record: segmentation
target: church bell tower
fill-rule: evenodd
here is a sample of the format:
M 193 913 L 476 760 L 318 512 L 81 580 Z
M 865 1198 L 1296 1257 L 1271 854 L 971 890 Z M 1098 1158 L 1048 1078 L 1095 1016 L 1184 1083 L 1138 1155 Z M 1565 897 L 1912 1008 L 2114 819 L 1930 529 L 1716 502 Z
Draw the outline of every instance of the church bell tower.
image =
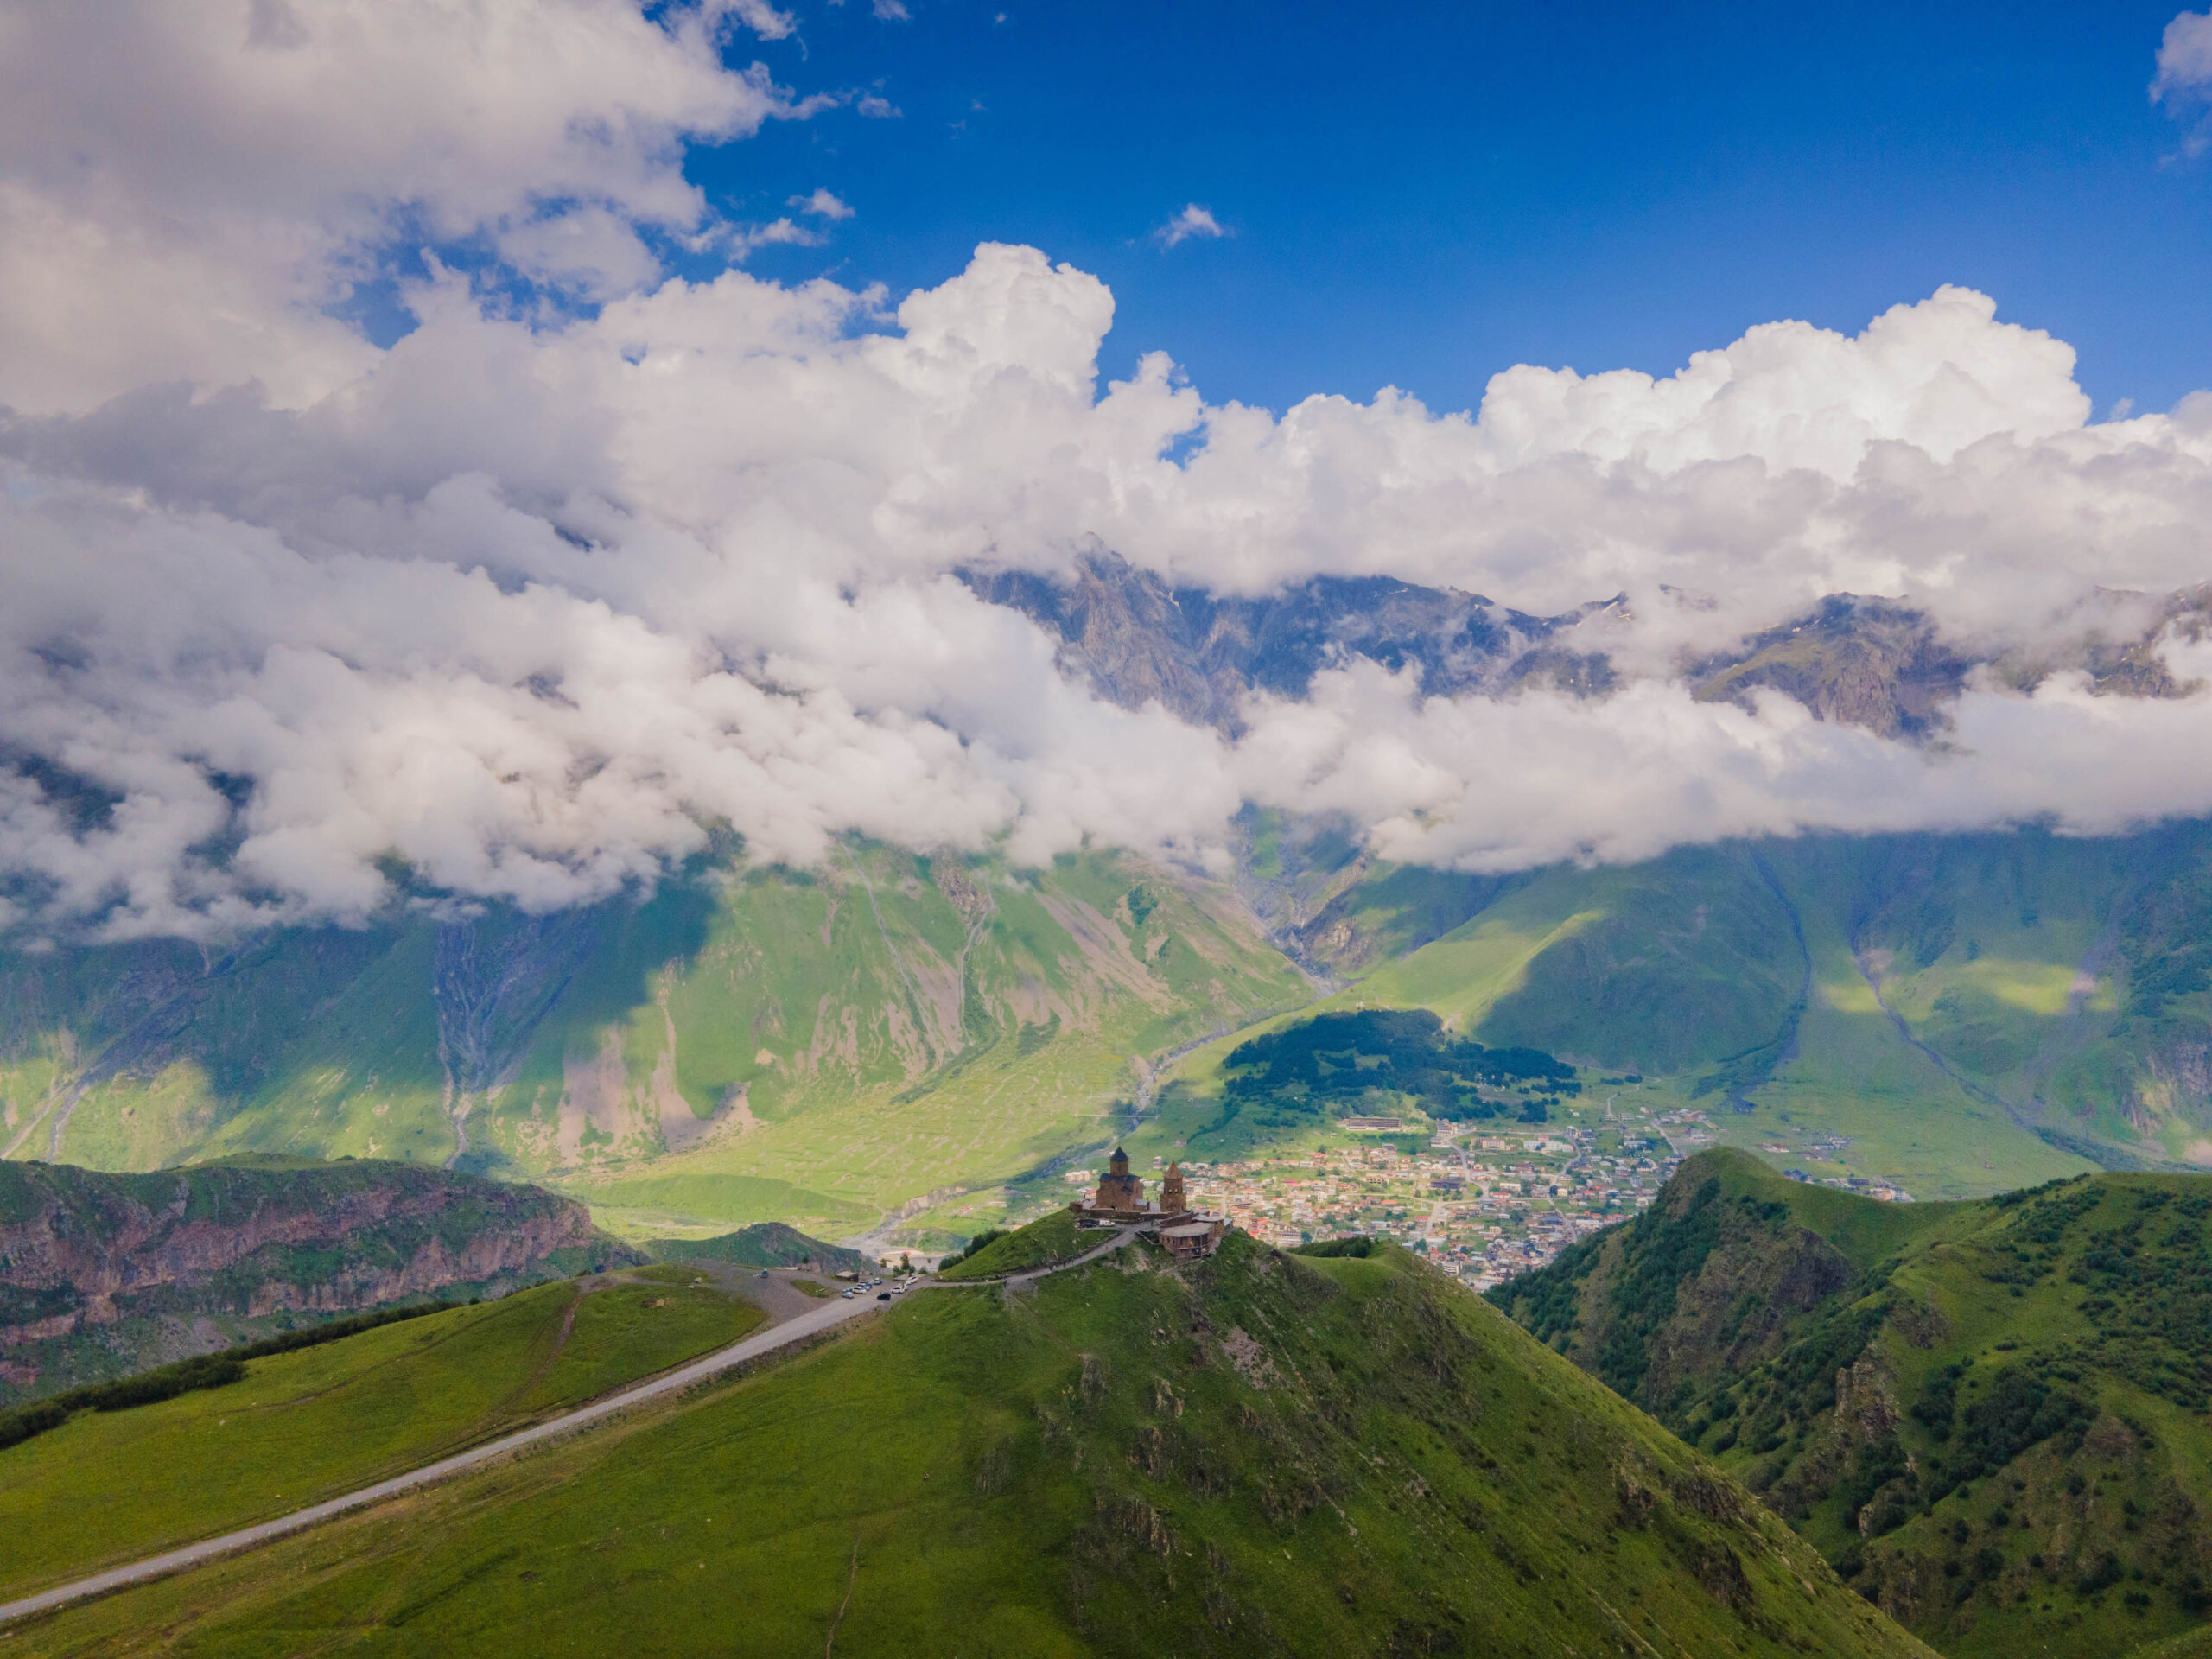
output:
M 1188 1211 L 1184 1178 L 1178 1164 L 1170 1164 L 1162 1180 L 1159 1207 L 1162 1216 L 1181 1215 Z

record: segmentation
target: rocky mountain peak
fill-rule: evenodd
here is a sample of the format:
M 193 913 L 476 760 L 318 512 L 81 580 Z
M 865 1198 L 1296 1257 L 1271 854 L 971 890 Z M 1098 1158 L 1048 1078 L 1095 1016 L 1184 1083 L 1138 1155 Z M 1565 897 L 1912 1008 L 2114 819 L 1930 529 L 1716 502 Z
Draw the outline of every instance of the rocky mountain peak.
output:
M 1415 666 L 1424 696 L 1501 690 L 1530 677 L 1544 677 L 1588 692 L 1610 689 L 1612 673 L 1600 655 L 1568 650 L 1559 637 L 1611 601 L 1554 617 L 1532 616 L 1456 588 L 1419 586 L 1387 576 L 1314 577 L 1261 596 L 1219 595 L 1199 587 L 1174 587 L 1107 549 L 1083 552 L 1065 578 L 1016 570 L 963 570 L 960 576 L 980 598 L 1020 611 L 1059 639 L 1059 665 L 1123 708 L 1157 702 L 1184 720 L 1236 734 L 1244 695 L 1253 690 L 1293 698 L 1306 696 L 1316 672 L 1363 657 L 1394 672 Z

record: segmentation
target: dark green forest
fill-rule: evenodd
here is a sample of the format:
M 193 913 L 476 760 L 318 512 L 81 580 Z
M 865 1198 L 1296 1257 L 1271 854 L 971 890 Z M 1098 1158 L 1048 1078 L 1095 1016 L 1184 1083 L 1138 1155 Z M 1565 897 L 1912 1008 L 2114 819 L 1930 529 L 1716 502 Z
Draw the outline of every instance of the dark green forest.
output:
M 1283 1114 L 1332 1116 L 1409 1097 L 1432 1119 L 1460 1121 L 1509 1116 L 1528 1122 L 1547 1122 L 1546 1099 L 1580 1091 L 1573 1067 L 1535 1047 L 1492 1047 L 1447 1033 L 1440 1017 L 1431 1011 L 1378 1009 L 1323 1014 L 1246 1042 L 1231 1052 L 1225 1063 L 1224 1107 L 1230 1111 L 1260 1106 Z M 1515 1090 L 1510 1100 L 1484 1091 Z

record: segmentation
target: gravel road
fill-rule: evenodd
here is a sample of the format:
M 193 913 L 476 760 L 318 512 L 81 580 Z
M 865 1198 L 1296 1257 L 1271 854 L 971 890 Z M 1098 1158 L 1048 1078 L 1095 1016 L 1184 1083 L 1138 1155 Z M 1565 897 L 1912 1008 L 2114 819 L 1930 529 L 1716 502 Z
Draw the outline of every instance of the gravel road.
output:
M 518 1450 L 575 1431 L 649 1401 L 683 1391 L 704 1379 L 885 1307 L 871 1293 L 848 1301 L 840 1297 L 820 1303 L 723 1349 L 623 1392 L 420 1468 L 280 1517 L 125 1565 L 0 1605 L 0 1624 L 83 1599 L 173 1573 L 307 1529 L 338 1516 L 473 1469 Z M 1132 1234 L 1123 1231 L 1094 1250 L 1055 1267 L 995 1280 L 944 1283 L 944 1289 L 1002 1286 L 1012 1290 L 1097 1259 L 1126 1242 Z M 916 1288 L 940 1288 L 935 1281 L 923 1281 Z

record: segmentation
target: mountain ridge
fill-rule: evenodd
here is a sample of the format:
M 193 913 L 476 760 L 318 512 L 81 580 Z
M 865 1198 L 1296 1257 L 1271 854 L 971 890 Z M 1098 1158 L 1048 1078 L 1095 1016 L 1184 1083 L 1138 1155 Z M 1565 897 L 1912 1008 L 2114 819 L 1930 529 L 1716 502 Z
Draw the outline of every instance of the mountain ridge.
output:
M 1159 1118 L 1161 1103 L 1211 1089 L 1220 1053 L 1271 1020 L 1357 1005 L 1427 1008 L 1486 1045 L 1529 1046 L 1642 1077 L 1740 1145 L 1785 1145 L 1817 1173 L 1866 1174 L 1926 1198 L 1964 1195 L 2102 1165 L 2196 1167 L 2212 1156 L 2212 826 L 2187 823 L 2103 841 L 2041 834 L 1805 838 L 1682 849 L 1648 863 L 1478 877 L 1380 863 L 1338 824 L 1249 812 L 1234 884 L 1104 854 L 1031 873 L 858 847 L 821 874 L 711 865 L 647 899 L 547 918 L 507 914 L 260 936 L 218 957 L 173 941 L 0 957 L 0 1116 L 16 1154 L 123 1169 L 248 1150 L 385 1156 L 558 1184 L 629 1236 L 697 1235 L 777 1220 L 820 1236 L 942 1249 L 1053 1201 L 1059 1171 Z
M 1548 1344 L 1719 1457 L 1886 1611 L 1949 1656 L 2034 1651 L 2093 1656 L 2186 1632 L 2212 1612 L 2212 1322 L 2201 1305 L 2212 1268 L 2212 1178 L 2100 1173 L 1970 1203 L 1897 1205 L 1786 1180 L 1744 1154 L 1715 1149 L 1687 1160 L 1643 1216 L 1571 1247 L 1549 1266 L 1497 1287 L 1490 1298 Z
M 980 599 L 1023 613 L 1054 639 L 1060 670 L 1125 709 L 1156 702 L 1188 722 L 1241 734 L 1243 698 L 1254 693 L 1301 699 L 1317 672 L 1363 658 L 1394 673 L 1415 671 L 1421 696 L 1503 695 L 1540 683 L 1580 696 L 1604 696 L 1623 683 L 1608 652 L 1605 623 L 1625 613 L 1625 595 L 1592 601 L 1556 616 L 1529 615 L 1478 594 L 1380 576 L 1315 576 L 1252 596 L 1175 584 L 1101 546 L 1078 551 L 1063 574 L 968 567 L 955 573 Z M 1815 715 L 1891 737 L 1926 743 L 1948 727 L 1947 709 L 1978 669 L 2014 690 L 2029 690 L 2056 672 L 2082 671 L 2099 695 L 2158 698 L 2186 694 L 2157 649 L 2169 630 L 2194 643 L 2212 618 L 2212 584 L 2164 595 L 2107 593 L 2034 643 L 1943 639 L 1929 613 L 1897 599 L 1840 593 L 1823 595 L 1796 616 L 1719 649 L 1685 652 L 1673 666 L 1699 701 L 1746 701 L 1754 690 L 1783 693 Z

